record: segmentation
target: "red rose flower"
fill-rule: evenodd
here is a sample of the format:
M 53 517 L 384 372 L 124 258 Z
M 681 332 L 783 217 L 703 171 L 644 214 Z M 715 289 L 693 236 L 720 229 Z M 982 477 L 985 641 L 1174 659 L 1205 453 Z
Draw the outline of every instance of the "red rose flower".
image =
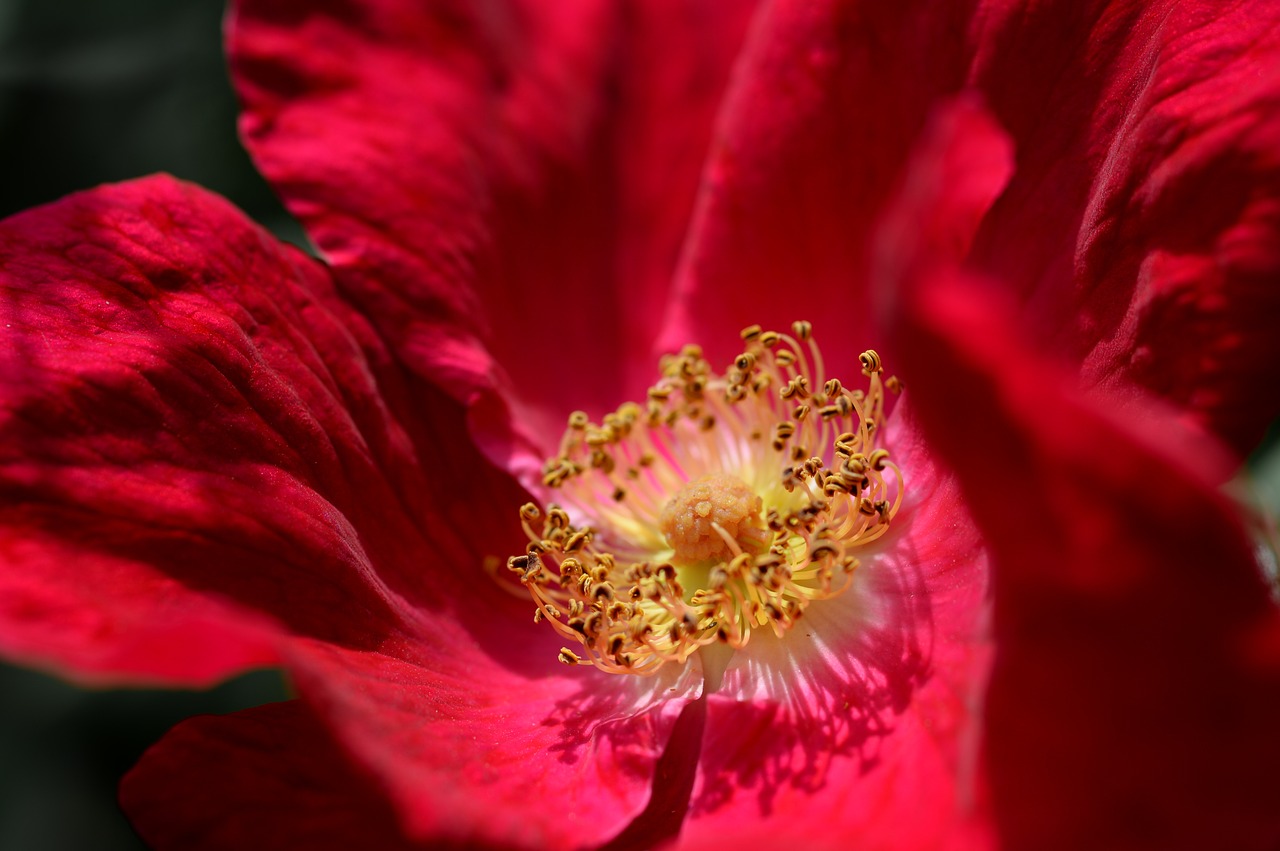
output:
M 230 45 L 250 151 L 320 248 L 323 264 L 275 241 L 218 198 L 163 176 L 83 193 L 0 224 L 5 331 L 0 454 L 0 650 L 89 681 L 200 684 L 267 663 L 289 671 L 298 700 L 177 726 L 123 782 L 122 804 L 155 847 L 775 847 L 1276 847 L 1280 620 L 1241 509 L 1220 488 L 1274 417 L 1280 227 L 1280 14 L 1268 3 L 931 3 L 909 9 L 865 2 L 673 3 L 242 2 L 231 18 Z M 905 380 L 901 399 L 882 401 L 891 371 Z

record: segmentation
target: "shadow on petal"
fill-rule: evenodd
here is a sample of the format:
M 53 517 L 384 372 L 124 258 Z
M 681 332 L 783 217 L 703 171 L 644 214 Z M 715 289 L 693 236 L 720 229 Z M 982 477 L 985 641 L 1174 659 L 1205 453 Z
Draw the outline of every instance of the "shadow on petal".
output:
M 764 654 L 751 654 L 727 673 L 724 689 L 710 698 L 712 712 L 703 756 L 702 781 L 692 803 L 694 815 L 710 813 L 735 802 L 743 790 L 751 790 L 754 808 L 762 817 L 773 813 L 775 799 L 784 786 L 811 794 L 827 785 L 834 761 L 852 758 L 859 774 L 876 766 L 881 761 L 881 741 L 895 730 L 897 717 L 908 708 L 915 693 L 932 675 L 930 609 L 923 580 L 909 552 L 896 547 L 866 565 L 857 587 L 840 599 L 813 605 L 812 612 L 781 640 L 769 636 Z

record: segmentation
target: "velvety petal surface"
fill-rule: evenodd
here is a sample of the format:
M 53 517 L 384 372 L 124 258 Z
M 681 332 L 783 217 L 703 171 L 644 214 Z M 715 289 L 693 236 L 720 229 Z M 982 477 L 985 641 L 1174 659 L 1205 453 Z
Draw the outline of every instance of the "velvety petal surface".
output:
M 1255 390 L 1276 383 L 1278 291 L 1271 284 L 1280 273 L 1280 69 L 1277 7 L 1266 0 L 1243 2 L 1006 2 L 999 0 L 898 4 L 837 0 L 813 3 L 776 0 L 763 8 L 749 36 L 712 142 L 691 235 L 682 256 L 663 340 L 669 347 L 698 338 L 718 362 L 735 354 L 710 327 L 732 331 L 771 315 L 779 322 L 802 314 L 821 329 L 824 311 L 849 332 L 848 344 L 828 345 L 834 363 L 852 363 L 860 347 L 875 346 L 892 361 L 895 350 L 866 307 L 876 257 L 871 248 L 878 221 L 904 178 L 907 155 L 937 100 L 968 87 L 980 90 L 1017 149 L 1017 175 L 983 227 L 974 260 L 1016 292 L 1045 347 L 1081 363 L 1090 380 L 1103 385 L 1138 382 L 1187 411 L 1189 420 L 1224 437 L 1243 454 L 1280 411 L 1280 398 Z
M 1215 490 L 1230 464 L 1215 442 L 1182 429 L 1171 410 L 1152 407 L 1140 388 L 1122 384 L 1087 401 L 1077 396 L 1078 375 L 1032 356 L 1013 299 L 958 267 L 962 256 L 936 237 L 956 199 L 946 175 L 962 168 L 977 139 L 998 137 L 978 114 L 960 111 L 942 120 L 915 160 L 914 175 L 935 174 L 935 180 L 910 181 L 884 231 L 885 285 L 895 287 L 905 373 L 932 448 L 954 468 L 994 557 L 997 657 L 986 705 L 986 763 L 1001 841 L 1013 848 L 1271 846 L 1279 826 L 1264 803 L 1276 789 L 1263 767 L 1274 759 L 1274 740 L 1263 727 L 1280 697 L 1280 670 L 1255 645 L 1280 628 L 1280 621 L 1234 507 Z
M 129 776 L 123 800 L 126 810 L 145 835 L 167 837 L 173 848 L 220 817 L 218 796 L 173 808 L 175 778 L 185 785 L 206 774 L 229 786 L 263 762 L 282 762 L 230 800 L 277 791 L 284 800 L 269 835 L 283 847 L 304 846 L 314 830 L 304 811 L 316 799 L 347 795 L 356 777 L 364 792 L 339 807 L 333 817 L 357 830 L 370 811 L 366 799 L 382 802 L 374 811 L 385 820 L 379 833 L 436 847 L 594 847 L 621 833 L 649 801 L 655 768 L 683 704 L 696 693 L 698 678 L 636 680 L 568 669 L 556 661 L 557 644 L 544 628 L 534 631 L 526 605 L 482 609 L 492 626 L 490 633 L 466 641 L 446 619 L 428 616 L 417 625 L 421 632 L 370 651 L 315 641 L 291 642 L 282 659 L 308 709 L 297 731 L 288 730 L 296 716 L 281 714 L 282 726 L 248 712 L 180 727 L 160 742 Z M 330 764 L 351 766 L 340 779 L 326 777 Z M 281 740 L 255 756 L 256 743 L 278 734 Z
M 450 635 L 468 642 L 477 611 L 516 611 L 516 605 L 481 569 L 485 555 L 496 558 L 519 546 L 520 533 L 473 535 L 477 519 L 515 514 L 522 493 L 468 447 L 462 407 L 430 387 L 402 382 L 368 324 L 336 297 L 324 266 L 254 226 L 223 199 L 165 176 L 85 192 L 0 223 L 4 324 L 9 346 L 3 351 L 0 485 L 3 489 L 3 642 L 13 654 L 37 653 L 91 676 L 151 676 L 205 681 L 237 666 L 274 660 L 279 630 L 348 646 L 375 647 L 428 611 L 446 619 Z M 431 479 L 424 477 L 418 449 L 430 456 Z
M 649 799 L 655 765 L 680 709 L 697 686 L 696 678 L 660 677 L 644 681 L 564 668 L 540 641 L 528 646 L 513 645 L 506 649 L 510 670 L 478 661 L 464 649 L 444 657 L 417 643 L 406 644 L 399 657 L 314 643 L 297 648 L 288 661 L 301 695 L 321 713 L 343 744 L 372 775 L 397 808 L 407 834 L 432 841 L 487 842 L 506 847 L 596 847 L 623 830 Z
M 1216 491 L 1225 459 L 1213 446 L 1190 442 L 1163 410 L 1140 418 L 1131 404 L 1122 420 L 1107 397 L 1079 398 L 1061 371 L 1033 359 L 1011 333 L 1008 307 L 955 280 L 924 292 L 905 331 L 929 438 L 957 472 L 994 556 L 997 657 L 986 709 L 988 765 L 1000 831 L 1010 847 L 1272 848 L 1280 838 L 1280 820 L 1273 805 L 1280 785 L 1274 770 L 1280 751 L 1273 723 L 1280 706 L 1280 663 L 1266 652 L 1280 632 L 1280 615 L 1253 555 L 1238 507 Z
M 223 200 L 165 176 L 80 194 L 0 225 L 6 324 L 16 345 L 6 353 L 0 475 L 5 494 L 2 634 L 8 650 L 91 675 L 203 682 L 249 664 L 282 660 L 343 750 L 384 791 L 417 837 L 538 843 L 580 836 L 602 841 L 644 807 L 676 702 L 663 710 L 664 690 L 637 695 L 600 674 L 592 682 L 565 675 L 552 637 L 481 565 L 519 549 L 519 489 L 488 466 L 467 443 L 462 407 L 431 388 L 400 380 L 367 324 L 335 296 L 324 267 L 252 225 Z M 169 836 L 196 833 L 209 813 L 197 806 L 157 813 L 174 763 L 145 762 L 135 777 L 134 815 Z M 527 801 L 542 792 L 563 800 L 581 788 L 612 789 L 586 825 Z M 228 719 L 197 747 L 181 737 L 175 751 L 215 753 L 210 739 L 224 736 L 238 753 L 266 735 L 251 715 L 244 730 Z M 428 480 L 418 450 L 432 458 Z M 463 792 L 484 806 L 462 807 Z
M 395 619 L 388 601 L 411 589 L 388 552 L 403 521 L 403 491 L 382 470 L 417 470 L 410 444 L 386 410 L 363 353 L 360 321 L 335 298 L 323 267 L 293 248 L 281 245 L 220 198 L 164 176 L 83 193 L 0 223 L 0 284 L 6 345 L 0 370 L 0 548 L 5 560 L 0 576 L 0 642 L 8 653 L 95 677 L 129 676 L 199 682 L 275 658 L 267 624 L 341 643 L 373 644 Z
M 1013 289 L 1027 305 L 1027 316 L 1058 351 L 1083 360 L 1087 379 L 1107 386 L 1135 381 L 1188 411 L 1192 421 L 1224 437 L 1240 454 L 1251 450 L 1280 409 L 1280 397 L 1256 391 L 1280 380 L 1280 342 L 1273 330 L 1280 315 L 1280 291 L 1273 285 L 1280 273 L 1280 7 L 1261 2 L 1148 2 L 988 4 L 973 75 L 1018 148 L 1018 173 L 985 229 L 978 254 L 982 265 Z
M 1001 841 L 1013 848 L 1272 846 L 1280 826 L 1267 805 L 1278 786 L 1263 766 L 1273 764 L 1278 740 L 1265 729 L 1280 697 L 1280 669 L 1265 649 L 1280 629 L 1280 618 L 1245 537 L 1239 509 L 1218 494 L 1217 485 L 1231 465 L 1217 443 L 1181 426 L 1176 410 L 1154 406 L 1141 388 L 1123 384 L 1082 399 L 1075 370 L 1036 359 L 1025 337 L 1036 327 L 1023 321 L 1008 290 L 960 270 L 964 255 L 939 238 L 953 221 L 967 160 L 1001 137 L 981 112 L 963 108 L 942 114 L 913 160 L 912 174 L 883 231 L 882 285 L 895 289 L 905 375 L 931 449 L 955 471 L 994 558 L 996 663 L 986 701 L 986 762 Z
M 653 371 L 653 337 L 687 220 L 714 114 L 752 4 L 733 2 L 421 2 L 390 0 L 362 3 L 240 0 L 229 28 L 232 65 L 245 108 L 242 130 L 256 161 L 336 270 L 345 292 L 369 314 L 403 361 L 444 384 L 469 405 L 478 391 L 502 390 L 475 409 L 475 425 L 483 437 L 514 428 L 546 449 L 575 407 L 601 412 L 642 391 Z M 494 458 L 512 451 L 485 441 Z M 515 407 L 515 426 L 506 425 L 507 405 Z
M 136 768 L 122 780 L 119 798 L 140 836 L 156 851 L 212 851 L 231 848 L 258 851 L 287 848 L 330 849 L 372 848 L 396 851 L 423 846 L 409 842 L 399 830 L 394 813 L 370 779 L 349 762 L 306 707 L 296 701 L 259 707 L 229 716 L 205 716 L 184 721 L 145 754 Z
M 705 169 L 694 222 L 677 274 L 675 296 L 662 339 L 672 349 L 691 339 L 705 345 L 717 364 L 735 356 L 736 331 L 751 324 L 807 319 L 818 329 L 829 364 L 854 366 L 862 349 L 876 348 L 892 362 L 892 354 L 869 309 L 868 284 L 873 231 L 883 206 L 900 181 L 904 161 L 936 98 L 959 90 L 965 78 L 966 32 L 972 3 L 893 4 L 847 0 L 775 0 L 761 10 L 750 33 L 725 101 Z

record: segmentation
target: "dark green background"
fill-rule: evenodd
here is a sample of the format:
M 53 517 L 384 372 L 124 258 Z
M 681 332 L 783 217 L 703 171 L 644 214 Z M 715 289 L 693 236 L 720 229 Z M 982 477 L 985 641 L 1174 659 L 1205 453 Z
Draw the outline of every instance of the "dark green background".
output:
M 0 217 L 97 184 L 164 170 L 222 193 L 283 238 L 301 244 L 303 236 L 253 169 L 235 134 L 235 106 L 221 52 L 222 0 L 0 0 Z M 192 714 L 227 712 L 286 696 L 279 674 L 255 673 L 208 692 L 82 691 L 40 673 L 0 667 L 0 848 L 26 851 L 141 848 L 115 805 L 115 784 L 143 750 L 175 722 Z M 1272 507 L 1280 503 L 1280 454 L 1272 452 L 1256 461 L 1264 497 Z
M 235 136 L 236 107 L 221 52 L 222 0 L 0 0 L 0 217 L 93 185 L 166 171 L 221 192 L 287 240 L 301 242 L 301 234 L 255 171 Z M 144 750 L 180 719 L 200 713 L 223 713 L 286 696 L 280 676 L 272 671 L 252 674 L 207 692 L 115 691 L 80 690 L 40 673 L 0 667 L 0 849 L 7 851 L 102 851 L 143 848 L 114 803 L 116 783 Z

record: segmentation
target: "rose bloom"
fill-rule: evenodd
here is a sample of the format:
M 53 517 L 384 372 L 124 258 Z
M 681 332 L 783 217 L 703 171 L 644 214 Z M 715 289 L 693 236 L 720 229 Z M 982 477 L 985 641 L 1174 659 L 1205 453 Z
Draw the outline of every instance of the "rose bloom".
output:
M 808 2 L 243 0 L 231 12 L 228 44 L 250 153 L 314 240 L 323 263 L 276 241 L 220 198 L 164 176 L 95 189 L 0 224 L 3 293 L 0 650 L 88 683 L 207 684 L 257 665 L 288 671 L 297 700 L 179 724 L 122 781 L 121 804 L 154 848 L 550 847 L 555 848 L 1275 848 L 1280 842 L 1280 621 L 1252 515 L 1222 489 L 1277 414 L 1280 241 L 1280 7 L 1268 2 Z

